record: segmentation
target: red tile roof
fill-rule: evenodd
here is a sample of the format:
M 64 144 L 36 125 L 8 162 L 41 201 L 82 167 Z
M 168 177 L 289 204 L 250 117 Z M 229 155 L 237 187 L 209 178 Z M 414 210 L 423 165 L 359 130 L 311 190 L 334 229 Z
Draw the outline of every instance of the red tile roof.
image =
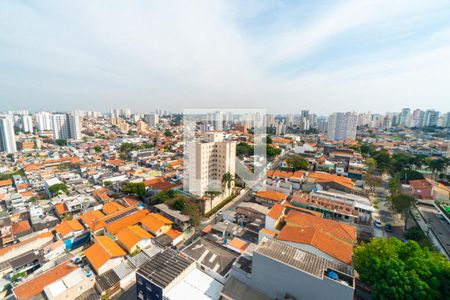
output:
M 259 197 L 272 200 L 278 202 L 280 202 L 286 199 L 287 197 L 287 195 L 282 193 L 273 191 L 263 190 L 264 191 L 259 191 L 256 193 L 256 197 Z
M 77 265 L 74 265 L 70 260 L 65 262 L 30 280 L 16 287 L 13 291 L 15 295 L 18 300 L 26 300 L 31 299 L 39 295 L 43 291 L 45 287 L 54 282 L 69 274 L 77 269 Z

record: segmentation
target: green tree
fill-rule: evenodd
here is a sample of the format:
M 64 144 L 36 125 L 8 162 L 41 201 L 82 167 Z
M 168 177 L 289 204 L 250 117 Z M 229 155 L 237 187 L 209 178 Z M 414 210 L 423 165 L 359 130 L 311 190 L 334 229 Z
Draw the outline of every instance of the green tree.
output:
M 93 147 L 95 148 L 93 148 L 96 153 L 100 153 L 102 150 L 101 146 L 97 145 L 95 146 Z
M 53 197 L 57 195 L 61 192 L 63 192 L 67 194 L 69 193 L 67 186 L 63 183 L 57 183 L 59 184 L 55 184 L 49 187 L 49 191 Z
M 433 178 L 436 178 L 436 173 L 439 172 L 443 171 L 447 164 L 445 159 L 440 158 L 438 159 L 437 159 L 430 158 L 425 160 L 425 163 L 427 166 L 432 172 Z
M 266 144 L 273 144 L 273 140 L 271 136 L 268 135 L 266 139 Z
M 396 177 L 391 177 L 389 180 L 389 189 L 392 197 L 400 193 L 401 191 L 401 185 L 400 180 Z
M 170 197 L 169 196 L 166 192 L 159 192 L 159 193 L 155 195 L 154 200 L 157 204 L 161 203 L 165 203 Z
M 185 210 L 185 206 L 186 206 L 184 201 L 180 199 L 177 199 L 174 203 L 172 207 L 174 209 L 179 211 L 183 211 Z
M 254 153 L 254 147 L 244 142 L 241 142 L 237 144 L 236 149 L 236 156 L 252 156 Z
M 299 156 L 295 155 L 297 156 L 292 156 L 290 157 L 286 160 L 289 165 L 291 165 L 293 170 L 295 171 L 300 170 L 308 170 L 309 168 L 309 164 L 303 157 Z
M 413 197 L 409 195 L 403 194 L 398 194 L 390 197 L 391 204 L 394 211 L 402 215 L 402 216 L 405 221 L 405 228 L 406 230 L 406 225 L 410 214 L 410 210 L 412 206 L 416 203 L 416 199 Z
M 438 252 L 433 252 L 426 248 L 421 248 L 416 242 L 412 241 L 405 243 L 395 238 L 383 239 L 377 238 L 368 243 L 364 243 L 354 249 L 353 261 L 355 269 L 359 274 L 362 281 L 370 285 L 373 299 L 449 299 L 450 293 L 448 282 L 450 282 L 450 262 Z
M 281 154 L 281 149 L 273 147 L 269 145 L 267 145 L 266 148 L 266 152 L 267 156 L 269 159 L 273 158 L 278 155 Z
M 372 156 L 375 160 L 376 160 L 378 168 L 383 172 L 384 171 L 389 167 L 390 163 L 390 157 L 386 150 L 382 150 L 377 152 Z
M 233 175 L 229 172 L 228 172 L 224 174 L 222 178 L 222 183 L 229 189 L 231 189 L 233 181 L 234 183 L 235 181 L 235 179 Z
M 171 137 L 172 136 L 172 132 L 168 129 L 166 129 L 164 133 L 165 136 L 167 137 Z
M 114 183 L 110 181 L 106 181 L 103 183 L 105 187 L 106 187 L 110 186 Z
M 67 146 L 67 140 L 63 139 L 58 139 L 54 141 L 56 145 L 61 146 Z
M 377 161 L 373 158 L 369 157 L 371 158 L 367 158 L 364 162 L 364 163 L 368 168 L 368 172 L 372 175 L 375 170 L 377 166 Z
M 122 186 L 122 191 L 129 194 L 133 194 L 137 196 L 138 198 L 143 199 L 145 195 L 146 191 L 146 187 L 144 183 L 142 182 L 135 183 L 133 182 L 129 182 Z
M 431 250 L 435 249 L 434 248 L 433 244 L 431 242 L 422 230 L 418 227 L 414 227 L 407 229 L 405 232 L 405 239 L 412 240 L 416 241 L 421 247 L 427 247 Z

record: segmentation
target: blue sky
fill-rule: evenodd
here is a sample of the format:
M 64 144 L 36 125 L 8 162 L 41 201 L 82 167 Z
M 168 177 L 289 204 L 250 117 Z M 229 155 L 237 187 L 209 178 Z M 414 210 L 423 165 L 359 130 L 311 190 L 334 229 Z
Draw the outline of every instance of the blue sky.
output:
M 375 112 L 398 111 L 403 107 L 433 108 L 445 112 L 450 111 L 450 1 L 383 0 L 331 1 L 132 1 L 52 1 L 2 0 L 0 4 L 0 109 L 60 110 L 87 109 L 107 111 L 112 107 L 129 107 L 134 111 L 148 112 L 160 108 L 180 111 L 184 108 L 265 108 L 274 113 L 297 112 L 305 108 L 323 115 L 337 111 L 370 111 Z

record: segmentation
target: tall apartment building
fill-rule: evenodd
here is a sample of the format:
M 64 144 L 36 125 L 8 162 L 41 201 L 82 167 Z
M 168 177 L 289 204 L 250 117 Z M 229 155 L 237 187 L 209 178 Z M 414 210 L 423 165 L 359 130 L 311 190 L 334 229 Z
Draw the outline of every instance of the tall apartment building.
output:
M 423 111 L 419 109 L 415 109 L 412 114 L 412 122 L 411 126 L 414 127 L 423 127 L 424 121 L 424 111 Z
M 48 112 L 39 112 L 34 114 L 35 119 L 36 123 L 36 129 L 40 131 L 46 131 L 51 130 L 53 129 L 52 120 L 52 114 Z
M 53 114 L 52 118 L 53 134 L 53 139 L 62 139 L 81 140 L 82 138 L 81 132 L 82 130 L 80 117 L 78 115 L 68 114 Z
M 204 196 L 206 191 L 212 190 L 219 191 L 223 191 L 223 185 L 222 183 L 223 175 L 229 172 L 234 176 L 235 175 L 236 153 L 236 142 L 230 141 L 224 141 L 224 132 L 206 132 L 202 141 L 193 142 L 188 145 L 186 165 L 187 175 L 185 178 L 184 187 L 186 191 L 198 196 Z
M 338 113 L 333 113 L 328 119 L 328 125 L 327 136 L 329 140 L 356 140 L 357 124 L 358 118 L 355 113 L 349 112 L 344 113 L 340 112 Z
M 402 126 L 406 126 L 410 125 L 408 123 L 410 116 L 410 109 L 408 108 L 403 108 L 400 114 L 399 123 Z
M 145 122 L 147 123 L 149 127 L 156 127 L 159 123 L 159 115 L 156 113 L 152 113 L 150 114 L 146 114 L 144 117 Z
M 424 115 L 424 122 L 423 126 L 429 127 L 432 126 L 437 126 L 439 117 L 439 112 L 434 110 L 427 110 Z
M 22 131 L 27 133 L 31 133 L 34 131 L 33 128 L 33 124 L 32 117 L 28 115 L 24 115 L 20 117 L 22 118 L 21 119 Z
M 443 127 L 450 128 L 450 112 L 446 113 L 444 116 L 443 123 Z
M 17 152 L 17 149 L 15 136 L 13 119 L 9 116 L 0 116 L 0 152 L 12 153 Z

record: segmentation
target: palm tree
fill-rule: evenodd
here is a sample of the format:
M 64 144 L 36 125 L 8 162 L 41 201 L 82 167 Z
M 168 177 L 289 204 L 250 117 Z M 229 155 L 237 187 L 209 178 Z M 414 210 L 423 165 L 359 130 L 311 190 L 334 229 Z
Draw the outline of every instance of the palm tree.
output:
M 220 194 L 222 194 L 218 191 L 213 190 L 204 191 L 206 196 L 209 195 L 210 203 L 210 207 L 211 211 L 213 209 L 212 204 L 212 200 L 213 202 L 214 197 Z
M 441 159 L 432 159 L 428 161 L 428 166 L 430 170 L 431 168 L 432 174 L 434 179 L 436 179 L 436 172 L 440 172 L 444 170 L 446 166 L 446 162 L 445 160 L 440 158 Z
M 235 179 L 233 175 L 229 172 L 228 172 L 224 174 L 222 178 L 222 183 L 229 189 L 231 189 L 233 181 L 234 183 L 235 181 Z

